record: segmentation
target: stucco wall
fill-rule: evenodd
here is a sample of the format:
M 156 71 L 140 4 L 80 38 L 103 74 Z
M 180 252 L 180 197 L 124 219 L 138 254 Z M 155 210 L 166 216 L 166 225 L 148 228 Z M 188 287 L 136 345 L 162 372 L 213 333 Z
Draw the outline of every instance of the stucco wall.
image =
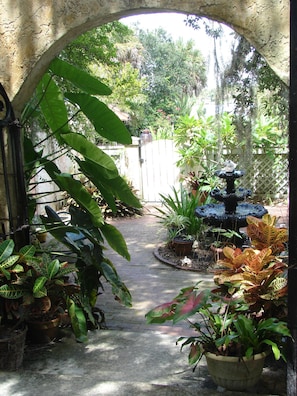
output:
M 124 16 L 159 11 L 167 11 L 181 12 L 200 15 L 225 23 L 241 34 L 245 36 L 265 58 L 278 75 L 288 84 L 289 76 L 289 0 L 193 0 L 187 1 L 171 0 L 26 0 L 0 0 L 1 17 L 0 22 L 0 44 L 1 48 L 0 69 L 0 80 L 12 100 L 17 116 L 32 93 L 40 78 L 47 68 L 50 61 L 70 42 L 79 35 L 92 28 L 117 19 Z

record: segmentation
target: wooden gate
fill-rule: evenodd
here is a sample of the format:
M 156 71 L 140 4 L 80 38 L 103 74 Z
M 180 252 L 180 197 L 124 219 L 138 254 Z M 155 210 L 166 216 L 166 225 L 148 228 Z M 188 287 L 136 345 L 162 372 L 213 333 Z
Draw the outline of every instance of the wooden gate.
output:
M 174 185 L 177 189 L 179 186 L 179 170 L 176 165 L 178 158 L 178 156 L 174 146 L 174 142 L 171 140 L 158 140 L 146 143 L 140 146 L 141 181 L 142 196 L 145 202 L 160 202 L 160 194 L 170 194 Z

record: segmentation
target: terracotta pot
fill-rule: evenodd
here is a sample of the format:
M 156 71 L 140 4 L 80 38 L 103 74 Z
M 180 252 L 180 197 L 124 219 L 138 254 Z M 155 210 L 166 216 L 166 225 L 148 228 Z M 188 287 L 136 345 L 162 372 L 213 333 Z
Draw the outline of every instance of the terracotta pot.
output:
M 54 339 L 58 338 L 59 332 L 59 327 L 61 320 L 59 316 L 50 320 L 43 321 L 41 320 L 29 320 L 27 324 L 28 324 L 28 331 L 27 338 L 31 343 L 36 344 L 41 344 L 48 343 Z
M 217 355 L 210 353 L 206 353 L 205 356 L 206 357 L 208 370 L 214 382 L 218 385 L 229 390 L 233 390 L 240 391 L 245 390 L 255 385 L 259 380 L 261 376 L 265 359 L 267 355 L 266 353 L 260 353 L 255 355 L 248 359 L 244 357 L 243 358 Z
M 173 238 L 172 245 L 174 250 L 177 256 L 188 256 L 192 254 L 192 252 L 193 240 L 186 240 L 175 238 L 174 240 Z

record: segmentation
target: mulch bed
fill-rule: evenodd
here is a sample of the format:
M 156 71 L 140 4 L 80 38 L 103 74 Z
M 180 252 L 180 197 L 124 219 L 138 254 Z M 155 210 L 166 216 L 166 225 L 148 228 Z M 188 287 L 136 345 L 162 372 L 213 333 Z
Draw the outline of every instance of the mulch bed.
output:
M 155 249 L 154 254 L 156 258 L 160 261 L 164 263 L 172 266 L 179 269 L 186 270 L 201 272 L 210 272 L 213 270 L 215 263 L 214 255 L 212 251 L 206 249 L 196 248 L 194 249 L 192 254 L 186 257 L 181 256 L 177 256 L 175 252 L 170 248 L 166 245 L 162 245 Z

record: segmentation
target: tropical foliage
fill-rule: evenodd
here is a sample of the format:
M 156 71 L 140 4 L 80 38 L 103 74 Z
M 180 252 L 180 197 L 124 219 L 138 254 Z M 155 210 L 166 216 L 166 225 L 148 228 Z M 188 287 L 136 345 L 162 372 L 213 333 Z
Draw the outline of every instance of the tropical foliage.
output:
M 204 353 L 210 352 L 221 355 L 244 357 L 250 357 L 254 354 L 262 352 L 267 352 L 270 348 L 274 355 L 275 359 L 284 358 L 284 346 L 283 338 L 290 335 L 286 323 L 275 318 L 262 319 L 258 320 L 247 315 L 242 301 L 236 299 L 228 300 L 219 298 L 217 294 L 207 290 L 200 290 L 197 285 L 181 289 L 178 295 L 171 301 L 162 304 L 149 311 L 146 315 L 147 323 L 156 324 L 161 324 L 169 321 L 176 324 L 184 320 L 188 322 L 193 331 L 193 335 L 188 337 L 181 337 L 176 341 L 182 343 L 181 348 L 188 346 L 189 350 L 188 360 L 190 365 L 196 365 L 200 360 Z
M 204 229 L 204 226 L 201 219 L 195 215 L 195 210 L 199 204 L 199 198 L 200 200 L 199 192 L 196 196 L 189 194 L 187 190 L 182 187 L 178 190 L 173 187 L 172 190 L 172 194 L 165 195 L 161 194 L 160 195 L 162 202 L 162 207 L 156 207 L 157 212 L 156 216 L 160 219 L 160 223 L 167 229 L 170 240 L 174 236 L 178 236 L 183 235 L 187 236 L 198 237 Z
M 220 294 L 229 298 L 243 298 L 249 309 L 255 317 L 263 317 L 265 318 L 273 316 L 282 318 L 286 317 L 287 280 L 285 275 L 287 267 L 285 263 L 273 256 L 271 249 L 267 248 L 260 250 L 249 248 L 242 250 L 238 248 L 223 247 L 224 258 L 218 261 L 218 265 L 222 268 L 215 271 L 214 282 L 220 287 L 217 290 Z
M 125 180 L 120 176 L 113 160 L 81 133 L 74 132 L 75 127 L 74 118 L 79 113 L 83 113 L 93 125 L 94 133 L 103 138 L 123 144 L 131 144 L 131 136 L 122 122 L 97 96 L 111 94 L 111 89 L 87 73 L 60 59 L 56 58 L 51 64 L 48 71 L 43 77 L 38 86 L 35 95 L 25 110 L 23 123 L 27 125 L 25 141 L 25 165 L 31 218 L 35 212 L 36 196 L 29 192 L 35 188 L 35 181 L 31 178 L 43 168 L 59 190 L 70 195 L 74 201 L 76 206 L 72 208 L 71 219 L 72 224 L 67 226 L 58 219 L 49 217 L 44 222 L 52 235 L 69 247 L 77 256 L 76 267 L 78 271 L 78 279 L 84 303 L 90 313 L 94 309 L 100 286 L 102 286 L 101 277 L 105 278 L 111 285 L 116 298 L 124 304 L 131 306 L 131 294 L 118 275 L 114 266 L 103 253 L 105 241 L 118 253 L 129 260 L 130 258 L 124 238 L 114 226 L 107 224 L 101 209 L 93 198 L 88 187 L 91 183 L 96 187 L 111 209 L 116 211 L 116 199 L 119 199 L 134 207 L 141 207 L 140 203 Z M 60 156 L 71 152 L 80 173 L 74 174 L 60 169 L 54 160 Z M 45 139 L 34 146 L 30 137 L 32 123 L 29 118 L 37 114 L 39 125 L 43 125 L 46 132 Z M 56 151 L 45 155 L 41 146 L 45 146 L 54 139 Z M 76 241 L 69 237 L 69 233 L 81 233 L 88 242 Z M 68 92 L 63 91 L 57 81 L 57 76 L 68 82 L 61 87 L 68 87 Z
M 76 258 L 75 264 L 78 271 L 77 276 L 84 302 L 89 308 L 90 312 L 94 311 L 97 301 L 98 295 L 104 290 L 102 282 L 102 277 L 109 283 L 116 300 L 129 307 L 132 305 L 132 298 L 128 289 L 124 283 L 120 278 L 114 265 L 104 254 L 104 238 L 115 251 L 129 261 L 130 258 L 125 241 L 119 231 L 113 226 L 105 222 L 99 226 L 94 225 L 92 219 L 91 215 L 77 206 L 70 205 L 69 212 L 71 216 L 70 225 L 66 225 L 51 208 L 46 207 L 47 216 L 42 216 L 43 223 L 45 224 L 47 230 L 60 242 L 73 252 Z M 51 254 L 59 254 L 59 252 L 52 251 Z
M 146 102 L 146 97 L 143 91 L 146 86 L 146 80 L 140 77 L 138 68 L 143 59 L 142 55 L 143 49 L 141 44 L 133 31 L 120 22 L 117 21 L 103 25 L 80 36 L 65 48 L 60 55 L 62 59 L 98 78 L 109 87 L 112 91 L 110 95 L 104 97 L 104 103 L 111 105 L 114 110 L 123 117 L 124 122 L 134 134 L 137 134 L 138 125 L 143 117 L 143 107 Z M 83 126 L 84 133 L 93 140 L 98 140 L 99 136 L 93 133 L 92 126 L 82 116 L 79 121 Z M 62 84 L 68 83 L 63 80 Z
M 98 206 L 92 199 L 86 188 L 77 180 L 70 175 L 59 170 L 57 166 L 50 158 L 55 158 L 61 151 L 65 153 L 70 149 L 81 155 L 75 158 L 81 170 L 88 179 L 92 181 L 101 192 L 111 208 L 114 208 L 114 195 L 139 208 L 140 204 L 125 181 L 118 173 L 116 166 L 111 158 L 87 139 L 82 134 L 73 132 L 71 121 L 75 114 L 82 112 L 93 123 L 94 131 L 104 138 L 124 144 L 131 143 L 131 137 L 124 125 L 119 119 L 104 103 L 97 99 L 96 95 L 109 95 L 111 90 L 95 78 L 71 65 L 57 58 L 50 65 L 49 72 L 45 74 L 37 88 L 35 96 L 25 110 L 23 122 L 27 127 L 27 136 L 25 140 L 25 162 L 28 188 L 33 189 L 29 184 L 33 174 L 42 166 L 62 191 L 67 191 L 81 206 L 85 210 L 91 214 L 92 220 L 98 226 L 103 223 L 102 215 Z M 30 138 L 30 116 L 35 115 L 38 109 L 51 132 L 43 142 L 38 142 L 35 147 Z M 54 137 L 58 145 L 55 155 L 44 157 L 42 150 L 36 148 L 49 141 L 50 137 Z M 62 92 L 55 80 L 56 75 L 62 77 L 73 84 L 81 92 Z M 68 112 L 65 101 L 71 102 L 73 106 Z M 34 198 L 33 200 L 31 213 L 34 212 Z
M 45 254 L 41 255 L 38 253 L 33 245 L 24 246 L 19 252 L 14 252 L 14 242 L 11 240 L 6 240 L 0 244 L 0 318 L 5 325 L 9 323 L 17 325 L 21 322 L 35 318 L 49 320 L 67 311 L 71 320 L 72 328 L 78 341 L 85 341 L 87 337 L 87 319 L 96 326 L 94 318 L 87 305 L 84 305 L 80 287 L 76 284 L 68 282 L 64 279 L 70 274 L 77 272 L 75 265 L 65 262 L 61 262 L 57 259 L 53 259 Z
M 180 337 L 177 342 L 182 342 L 182 347 L 189 346 L 189 364 L 197 364 L 203 355 L 209 351 L 216 354 L 249 358 L 256 353 L 265 353 L 271 349 L 275 359 L 285 358 L 285 338 L 291 336 L 285 321 L 287 317 L 287 281 L 286 276 L 287 266 L 280 258 L 273 256 L 271 246 L 276 247 L 275 252 L 282 251 L 281 243 L 286 241 L 283 230 L 275 231 L 275 220 L 273 216 L 265 215 L 262 220 L 249 218 L 249 225 L 255 226 L 258 232 L 252 226 L 249 230 L 249 236 L 254 236 L 253 243 L 258 244 L 258 240 L 263 242 L 263 235 L 267 244 L 261 243 L 261 250 L 250 247 L 244 249 L 227 247 L 223 248 L 224 258 L 218 261 L 213 279 L 215 287 L 211 289 L 202 290 L 198 284 L 181 289 L 177 296 L 171 301 L 162 304 L 152 309 L 146 314 L 147 322 L 160 324 L 170 321 L 175 325 L 183 320 L 187 321 L 194 332 L 188 337 Z M 258 227 L 260 223 L 264 227 Z
M 257 249 L 270 248 L 273 255 L 274 254 L 278 254 L 286 249 L 286 244 L 288 240 L 288 232 L 287 228 L 282 228 L 276 227 L 277 217 L 266 214 L 260 219 L 256 218 L 252 216 L 248 216 L 247 219 L 248 226 L 247 227 L 247 233 L 251 240 L 251 244 Z
M 238 248 L 225 247 L 223 250 L 224 258 L 218 261 L 218 265 L 222 268 L 216 271 L 214 277 L 214 281 L 219 287 L 218 291 L 224 296 L 233 297 L 242 297 L 249 306 L 250 311 L 257 317 L 267 317 L 274 316 L 282 318 L 286 316 L 287 277 L 286 276 L 287 266 L 280 258 L 274 256 L 285 250 L 288 234 L 286 228 L 276 228 L 276 217 L 266 214 L 261 220 L 249 215 L 247 219 L 248 222 L 247 233 L 251 241 L 252 247 L 242 250 Z

